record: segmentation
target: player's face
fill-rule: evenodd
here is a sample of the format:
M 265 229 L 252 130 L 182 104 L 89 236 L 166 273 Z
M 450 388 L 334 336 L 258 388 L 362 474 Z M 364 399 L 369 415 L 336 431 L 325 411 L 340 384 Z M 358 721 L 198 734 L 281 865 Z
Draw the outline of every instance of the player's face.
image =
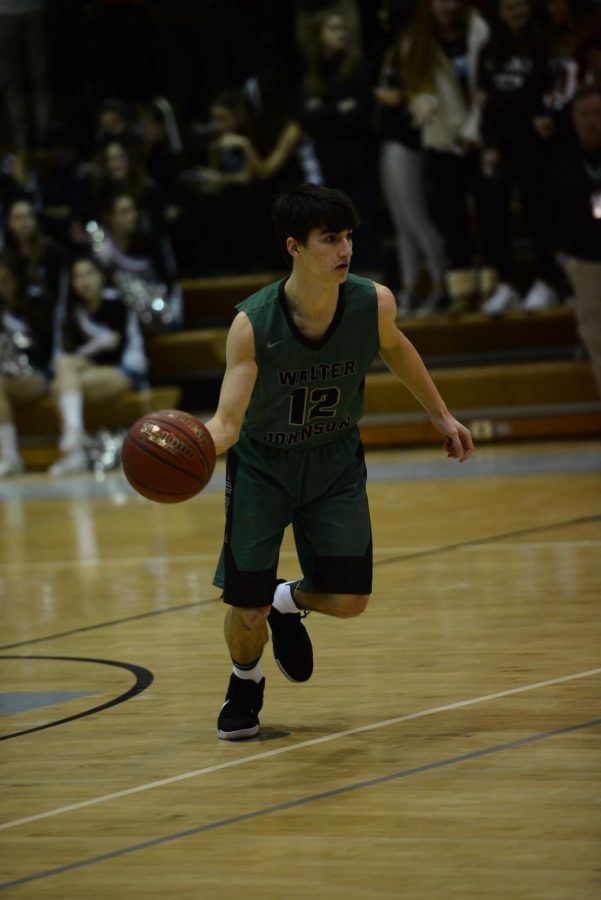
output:
M 322 280 L 326 279 L 341 283 L 345 281 L 349 271 L 353 248 L 352 231 L 346 230 L 339 232 L 333 232 L 326 229 L 315 228 L 310 231 L 305 245 L 298 244 L 299 262 L 309 272 Z

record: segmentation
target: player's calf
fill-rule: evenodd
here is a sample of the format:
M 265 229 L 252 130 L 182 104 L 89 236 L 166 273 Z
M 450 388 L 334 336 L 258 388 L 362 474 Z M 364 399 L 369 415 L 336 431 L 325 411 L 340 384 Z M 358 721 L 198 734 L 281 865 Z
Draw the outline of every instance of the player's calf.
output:
M 328 604 L 330 614 L 340 618 L 353 618 L 362 614 L 365 610 L 369 601 L 369 595 L 353 594 L 328 594 Z

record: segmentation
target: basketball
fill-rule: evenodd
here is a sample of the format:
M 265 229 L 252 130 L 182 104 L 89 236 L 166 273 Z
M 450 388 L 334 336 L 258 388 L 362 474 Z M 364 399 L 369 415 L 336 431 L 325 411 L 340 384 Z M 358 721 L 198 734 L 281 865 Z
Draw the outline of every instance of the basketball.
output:
M 122 447 L 122 467 L 128 482 L 142 496 L 159 503 L 176 503 L 189 499 L 199 493 L 208 483 L 213 473 L 216 455 L 212 437 L 202 422 L 190 414 L 177 410 L 160 410 L 144 416 L 134 423 L 125 436 Z

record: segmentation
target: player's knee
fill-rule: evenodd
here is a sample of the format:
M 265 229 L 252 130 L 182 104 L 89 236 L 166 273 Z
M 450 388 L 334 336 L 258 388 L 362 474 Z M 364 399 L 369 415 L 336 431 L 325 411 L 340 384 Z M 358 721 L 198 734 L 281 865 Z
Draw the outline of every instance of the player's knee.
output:
M 331 596 L 330 601 L 332 612 L 337 616 L 341 618 L 352 618 L 358 616 L 364 612 L 368 604 L 369 599 L 369 595 L 365 594 L 340 594 Z
M 244 626 L 250 630 L 253 631 L 260 629 L 265 622 L 269 613 L 271 606 L 264 606 L 266 607 L 254 608 L 237 608 L 236 612 Z

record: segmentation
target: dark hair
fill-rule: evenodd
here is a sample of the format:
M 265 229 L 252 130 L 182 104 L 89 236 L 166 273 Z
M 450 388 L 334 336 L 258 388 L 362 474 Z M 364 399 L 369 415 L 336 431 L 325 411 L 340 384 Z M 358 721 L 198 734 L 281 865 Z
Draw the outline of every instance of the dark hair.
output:
M 320 11 L 309 21 L 307 33 L 303 48 L 306 60 L 306 85 L 311 96 L 322 97 L 325 91 L 324 76 L 324 69 L 327 65 L 321 45 L 321 38 L 324 27 L 330 18 L 339 18 L 348 24 L 341 12 L 334 7 L 330 6 Z M 353 43 L 352 36 L 349 30 L 349 43 L 346 49 L 337 57 L 336 66 L 337 77 L 344 82 L 348 82 L 353 76 L 359 64 L 359 54 Z
M 25 203 L 31 208 L 36 222 L 36 226 L 31 239 L 29 256 L 23 261 L 24 273 L 33 280 L 37 280 L 35 272 L 43 261 L 48 250 L 49 240 L 40 227 L 39 217 L 33 200 L 30 195 L 22 194 L 14 197 L 10 202 L 6 210 L 5 235 L 5 244 L 7 249 L 20 256 L 16 238 L 8 226 L 8 220 L 14 207 L 20 203 Z
M 302 244 L 306 243 L 310 231 L 315 228 L 325 228 L 335 233 L 355 229 L 359 223 L 359 217 L 353 202 L 346 194 L 339 190 L 310 184 L 301 184 L 289 191 L 276 196 L 272 209 L 272 219 L 278 244 L 285 250 L 287 238 L 292 237 Z

